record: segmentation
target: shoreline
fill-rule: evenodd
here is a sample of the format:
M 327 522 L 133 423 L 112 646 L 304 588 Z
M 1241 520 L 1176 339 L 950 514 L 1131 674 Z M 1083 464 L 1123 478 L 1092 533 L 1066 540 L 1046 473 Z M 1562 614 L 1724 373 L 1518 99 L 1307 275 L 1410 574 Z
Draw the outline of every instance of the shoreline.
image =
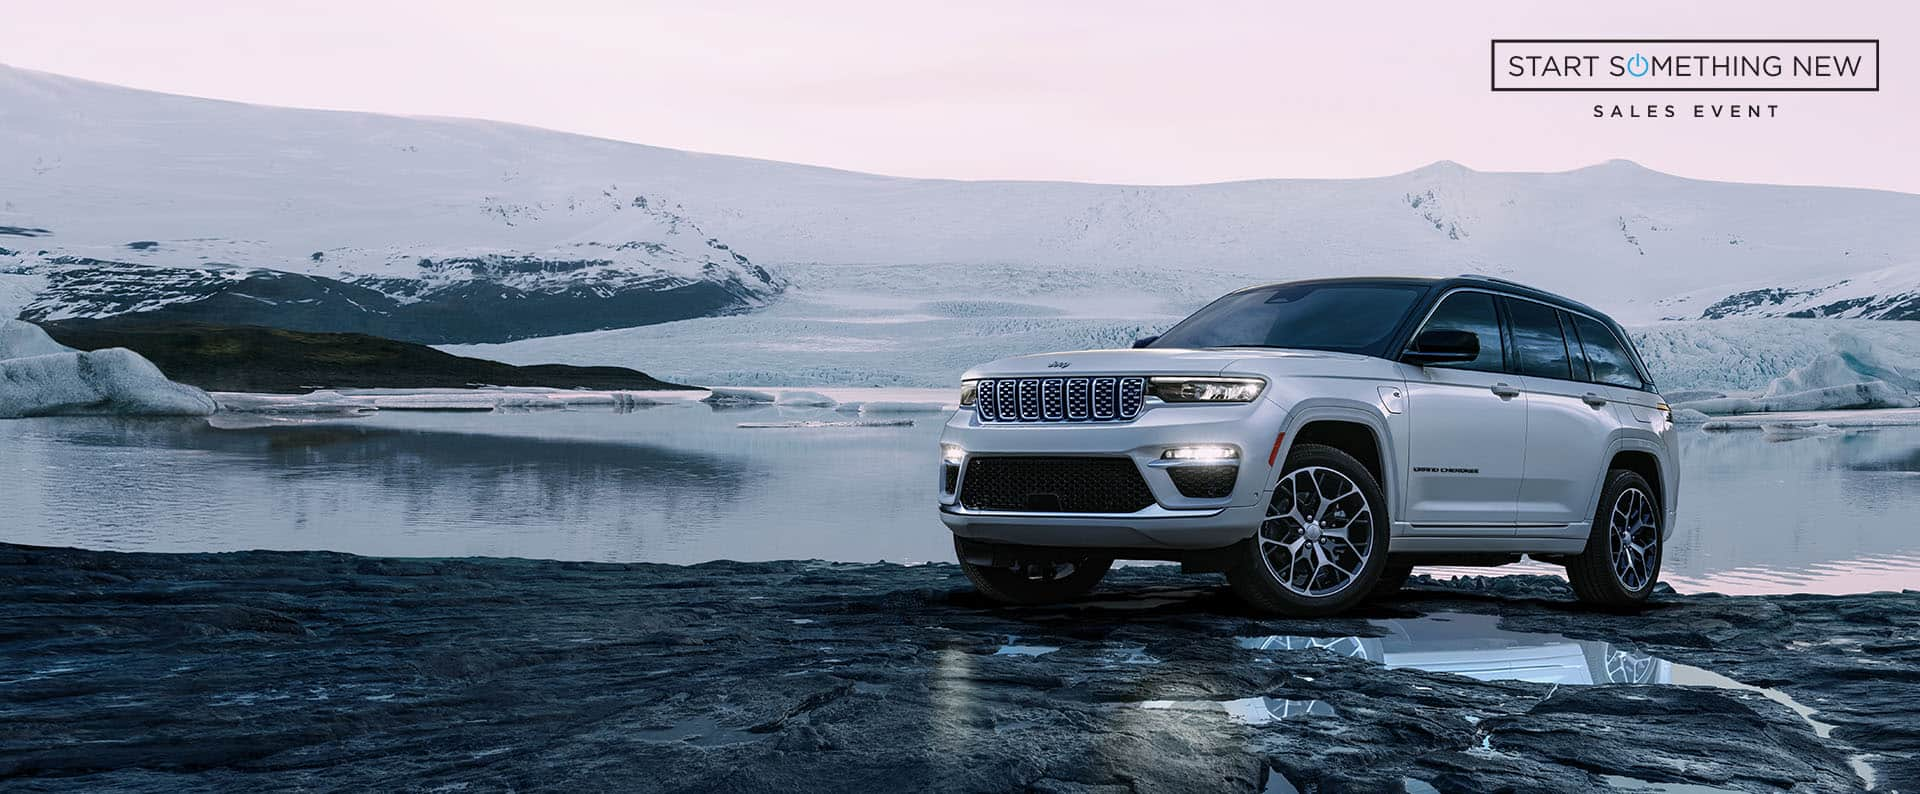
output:
M 1057 607 L 1004 609 L 979 601 L 954 565 L 714 562 L 695 565 L 577 563 L 505 558 L 397 559 L 324 552 L 131 553 L 0 545 L 0 661 L 10 671 L 0 777 L 39 788 L 186 787 L 205 789 L 415 787 L 844 790 L 850 788 L 1287 790 L 1372 790 L 1426 784 L 1444 791 L 1600 787 L 1616 782 L 1689 783 L 1731 790 L 1859 789 L 1862 771 L 1884 790 L 1920 781 L 1920 730 L 1911 721 L 1920 693 L 1920 591 L 1838 596 L 1660 596 L 1638 617 L 1586 612 L 1550 577 L 1421 579 L 1401 598 L 1328 620 L 1275 619 L 1245 613 L 1214 578 L 1121 567 L 1093 597 Z M 1601 649 L 1690 686 L 1482 680 L 1395 663 L 1433 655 L 1437 646 L 1404 645 L 1423 631 L 1449 637 L 1479 625 L 1478 666 L 1521 665 L 1518 648 L 1585 671 L 1578 654 Z M 1272 650 L 1315 637 L 1328 649 Z M 1385 651 L 1342 655 L 1339 643 Z

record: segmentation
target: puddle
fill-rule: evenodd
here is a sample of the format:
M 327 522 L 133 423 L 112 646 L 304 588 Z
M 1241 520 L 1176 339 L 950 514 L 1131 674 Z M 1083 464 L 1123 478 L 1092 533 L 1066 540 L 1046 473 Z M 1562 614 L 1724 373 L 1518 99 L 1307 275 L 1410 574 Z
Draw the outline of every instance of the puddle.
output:
M 1101 655 L 1101 660 L 1108 665 L 1154 665 L 1162 663 L 1160 659 L 1147 653 L 1144 646 L 1124 646 L 1111 649 Z
M 1061 649 L 1056 646 L 1018 644 L 1019 636 L 1009 635 L 1005 644 L 999 647 L 992 655 L 999 656 L 1018 656 L 1035 657 L 1053 653 Z
M 711 717 L 696 717 L 681 721 L 667 728 L 633 731 L 631 736 L 643 741 L 666 743 L 682 742 L 699 746 L 717 746 L 753 742 L 765 737 L 743 729 L 729 728 L 720 725 Z
M 1319 700 L 1290 700 L 1266 697 L 1252 697 L 1225 701 L 1205 700 L 1154 700 L 1138 702 L 1140 707 L 1151 710 L 1166 710 L 1208 713 L 1224 712 L 1233 721 L 1247 725 L 1264 725 L 1283 720 L 1317 717 L 1331 717 L 1337 714 L 1331 705 Z
M 1857 754 L 1849 757 L 1848 762 L 1852 770 L 1862 783 L 1864 788 L 1871 790 L 1878 786 L 1878 775 L 1868 761 L 1872 756 L 1868 754 Z
M 1457 674 L 1481 680 L 1514 680 L 1565 685 L 1689 685 L 1754 693 L 1787 707 L 1808 724 L 1821 739 L 1829 738 L 1834 726 L 1813 718 L 1814 711 L 1780 690 L 1748 685 L 1707 669 L 1666 660 L 1606 642 L 1574 639 L 1556 634 L 1509 631 L 1498 627 L 1498 616 L 1463 613 L 1434 613 L 1415 619 L 1370 621 L 1387 632 L 1382 637 L 1313 637 L 1278 635 L 1236 638 L 1240 647 L 1261 651 L 1319 650 L 1367 660 L 1392 669 L 1406 668 Z M 1865 780 L 1873 772 L 1856 756 L 1855 769 Z
M 1437 613 L 1416 619 L 1372 621 L 1388 633 L 1381 637 L 1313 637 L 1278 635 L 1237 638 L 1239 646 L 1254 650 L 1320 650 L 1379 663 L 1391 669 L 1406 668 L 1458 674 L 1482 680 L 1512 680 L 1571 685 L 1606 684 L 1669 684 L 1675 666 L 1667 661 L 1602 642 L 1570 639 L 1559 635 L 1507 631 L 1499 628 L 1497 616 L 1457 613 Z

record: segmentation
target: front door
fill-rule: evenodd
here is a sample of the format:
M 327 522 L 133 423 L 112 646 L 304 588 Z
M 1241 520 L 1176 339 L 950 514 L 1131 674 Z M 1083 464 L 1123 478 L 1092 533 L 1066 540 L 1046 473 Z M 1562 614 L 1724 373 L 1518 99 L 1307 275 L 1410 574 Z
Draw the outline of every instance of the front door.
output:
M 1524 472 L 1523 455 L 1526 439 L 1526 399 L 1520 378 L 1505 371 L 1505 353 L 1494 295 L 1482 292 L 1461 290 L 1445 297 L 1418 333 L 1430 330 L 1465 330 L 1479 337 L 1480 356 L 1472 362 L 1424 366 L 1404 365 L 1408 393 L 1408 464 L 1403 514 L 1413 534 L 1425 536 L 1511 535 L 1516 518 L 1516 501 Z

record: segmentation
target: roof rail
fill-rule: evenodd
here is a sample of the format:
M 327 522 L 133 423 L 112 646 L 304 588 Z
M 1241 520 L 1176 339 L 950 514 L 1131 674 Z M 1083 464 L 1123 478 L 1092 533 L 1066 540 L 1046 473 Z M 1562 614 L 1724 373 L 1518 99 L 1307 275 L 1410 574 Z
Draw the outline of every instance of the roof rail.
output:
M 1464 273 L 1459 275 L 1460 278 L 1468 278 L 1477 279 L 1499 283 L 1541 292 L 1545 292 L 1545 290 L 1523 283 L 1510 279 L 1483 274 L 1473 273 Z

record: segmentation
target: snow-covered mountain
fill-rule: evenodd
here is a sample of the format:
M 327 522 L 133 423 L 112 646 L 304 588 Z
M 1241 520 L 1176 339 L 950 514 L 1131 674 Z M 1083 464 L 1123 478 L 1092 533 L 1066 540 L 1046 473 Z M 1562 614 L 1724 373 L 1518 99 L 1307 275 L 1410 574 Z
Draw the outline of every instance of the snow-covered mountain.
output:
M 1662 300 L 1661 305 L 1671 319 L 1721 319 L 1738 317 L 1849 318 L 1892 320 L 1920 320 L 1920 264 L 1909 264 L 1840 277 L 1828 276 L 1775 286 L 1756 284 L 1733 290 L 1720 288 Z
M 1046 312 L 1152 323 L 1228 286 L 1312 275 L 1478 272 L 1521 280 L 1584 299 L 1630 322 L 1693 316 L 1735 292 L 1849 281 L 1900 295 L 1920 285 L 1890 269 L 1920 262 L 1920 196 L 1882 191 L 1708 182 L 1659 173 L 1622 160 L 1562 173 L 1485 173 L 1444 162 L 1395 176 L 1342 180 L 1271 180 L 1161 187 L 1065 183 L 907 179 L 665 149 L 491 122 L 270 108 L 150 93 L 0 67 L 0 261 L 0 270 L 32 277 L 0 288 L 28 294 L 27 319 L 143 314 L 364 331 L 433 342 L 492 342 L 758 310 L 786 286 L 779 273 L 805 273 L 834 292 L 785 299 L 836 313 L 871 303 L 905 307 L 948 299 L 1041 297 Z M 885 279 L 908 279 L 918 292 L 907 301 Z M 1672 296 L 1703 296 L 1682 307 Z
M 273 108 L 144 92 L 0 66 L 0 271 L 34 276 L 23 318 L 40 321 L 142 314 L 158 319 L 197 320 L 364 332 L 430 342 L 496 340 L 642 324 L 754 308 L 779 291 L 779 281 L 698 223 L 621 157 L 637 147 L 502 124 Z

